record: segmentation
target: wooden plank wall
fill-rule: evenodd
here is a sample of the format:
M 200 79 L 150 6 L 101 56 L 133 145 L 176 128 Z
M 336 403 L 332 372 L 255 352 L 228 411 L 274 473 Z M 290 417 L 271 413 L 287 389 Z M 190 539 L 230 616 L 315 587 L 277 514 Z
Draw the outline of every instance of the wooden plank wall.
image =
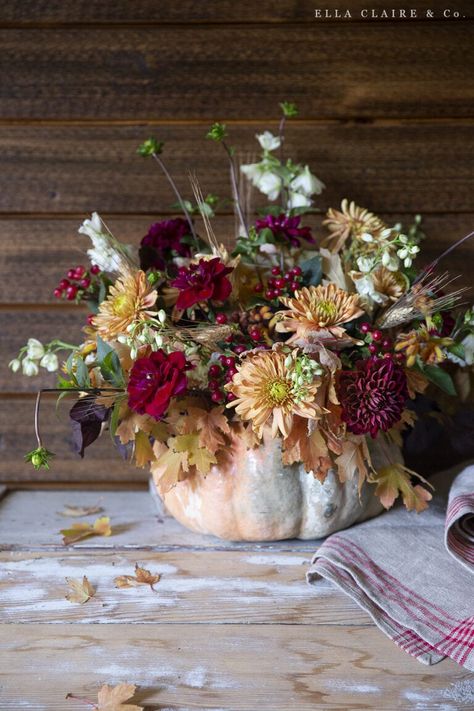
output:
M 417 211 L 426 215 L 427 259 L 473 228 L 474 88 L 472 80 L 473 5 L 467 0 L 456 2 L 459 19 L 440 19 L 445 2 L 413 2 L 419 16 L 416 20 L 364 20 L 358 15 L 367 2 L 349 0 L 343 5 L 353 12 L 353 20 L 314 20 L 314 0 L 240 0 L 180 0 L 3 0 L 0 10 L 0 184 L 0 335 L 2 351 L 0 366 L 0 478 L 7 482 L 116 482 L 119 486 L 144 481 L 147 473 L 133 470 L 118 460 L 107 437 L 82 462 L 70 453 L 67 424 L 55 416 L 53 401 L 44 404 L 43 430 L 49 446 L 59 454 L 49 474 L 37 476 L 21 461 L 24 450 L 34 444 L 32 421 L 33 397 L 38 385 L 53 384 L 52 376 L 29 381 L 9 373 L 5 365 L 30 335 L 46 339 L 59 332 L 76 342 L 85 313 L 54 301 L 51 290 L 67 268 L 81 261 L 86 239 L 77 237 L 77 227 L 87 213 L 98 209 L 118 236 L 137 243 L 149 223 L 169 213 L 173 197 L 153 165 L 136 157 L 135 146 L 151 133 L 166 141 L 166 158 L 181 188 L 188 195 L 187 169 L 196 170 L 204 189 L 225 195 L 225 163 L 219 148 L 206 142 L 203 135 L 213 119 L 227 122 L 233 144 L 246 155 L 255 151 L 254 132 L 275 126 L 279 100 L 296 100 L 301 116 L 288 129 L 288 152 L 308 162 L 329 187 L 317 204 L 323 210 L 346 195 L 393 220 L 409 221 Z M 464 282 L 471 280 L 467 265 L 474 251 L 473 242 L 453 255 L 448 266 L 465 272 Z M 216 224 L 224 239 L 233 233 L 233 217 L 222 213 Z M 370 6 L 380 12 L 388 3 L 374 2 Z M 342 4 L 331 0 L 323 6 L 333 10 Z M 390 8 L 403 8 L 407 4 L 392 0 Z M 434 11 L 435 18 L 423 18 L 428 8 Z

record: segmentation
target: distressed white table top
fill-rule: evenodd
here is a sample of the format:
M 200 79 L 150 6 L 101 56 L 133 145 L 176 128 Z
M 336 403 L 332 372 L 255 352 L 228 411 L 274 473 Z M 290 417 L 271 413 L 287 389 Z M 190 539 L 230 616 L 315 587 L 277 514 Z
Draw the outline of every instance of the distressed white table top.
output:
M 131 682 L 140 686 L 137 698 L 146 709 L 266 711 L 329 709 L 403 709 L 455 711 L 474 708 L 474 676 L 448 660 L 431 668 L 419 664 L 384 637 L 355 603 L 324 581 L 314 588 L 305 584 L 305 571 L 316 546 L 315 542 L 287 541 L 269 544 L 234 544 L 192 534 L 158 512 L 154 502 L 146 491 L 8 491 L 0 501 L 0 710 L 75 711 L 86 708 L 82 703 L 65 699 L 67 692 L 94 698 L 102 683 Z M 111 519 L 114 534 L 108 538 L 94 538 L 65 548 L 58 531 L 74 521 L 59 514 L 66 504 L 86 506 L 98 504 Z M 114 577 L 132 573 L 136 562 L 162 575 L 154 593 L 148 587 L 116 589 Z M 85 573 L 96 589 L 95 596 L 83 606 L 67 602 L 65 577 L 82 577 Z

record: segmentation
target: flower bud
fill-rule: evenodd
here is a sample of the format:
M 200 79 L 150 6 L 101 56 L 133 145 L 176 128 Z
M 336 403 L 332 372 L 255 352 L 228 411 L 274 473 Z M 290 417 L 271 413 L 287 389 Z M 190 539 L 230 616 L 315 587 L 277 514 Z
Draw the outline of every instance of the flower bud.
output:
M 43 357 L 40 362 L 40 366 L 44 367 L 48 372 L 53 372 L 57 371 L 59 366 L 58 359 L 56 353 L 46 353 Z
M 42 358 L 45 352 L 42 343 L 38 340 L 34 338 L 30 338 L 27 343 L 27 358 L 34 360 L 38 360 Z
M 10 360 L 9 367 L 14 373 L 18 372 L 21 366 L 21 361 L 17 358 L 11 361 Z
M 39 369 L 38 364 L 34 361 L 27 357 L 23 360 L 22 365 L 22 370 L 23 374 L 30 377 L 38 375 Z

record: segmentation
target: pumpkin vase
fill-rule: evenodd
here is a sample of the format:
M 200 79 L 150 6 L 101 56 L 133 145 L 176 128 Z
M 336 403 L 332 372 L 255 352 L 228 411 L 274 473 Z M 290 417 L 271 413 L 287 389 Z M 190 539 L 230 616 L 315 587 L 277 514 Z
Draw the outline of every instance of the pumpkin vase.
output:
M 357 470 L 344 484 L 339 481 L 336 470 L 331 469 L 323 483 L 306 472 L 302 464 L 282 465 L 280 441 L 267 437 L 256 449 L 246 449 L 244 442 L 237 442 L 232 458 L 227 466 L 214 466 L 206 477 L 198 473 L 182 481 L 165 493 L 160 492 L 159 481 L 155 482 L 156 489 L 168 513 L 190 530 L 234 541 L 273 541 L 292 538 L 303 539 L 317 539 L 377 515 L 384 509 L 374 493 L 374 486 L 365 482 L 359 495 Z M 375 440 L 370 443 L 370 453 L 375 468 L 386 462 L 387 444 L 382 455 L 380 443 Z M 389 450 L 390 459 L 395 462 L 403 462 L 400 449 L 394 445 Z

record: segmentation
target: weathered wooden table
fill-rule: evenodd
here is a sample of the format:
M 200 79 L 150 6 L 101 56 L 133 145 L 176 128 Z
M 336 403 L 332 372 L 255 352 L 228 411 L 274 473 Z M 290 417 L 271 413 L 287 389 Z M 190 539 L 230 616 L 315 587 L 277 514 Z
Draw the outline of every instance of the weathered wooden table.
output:
M 140 688 L 136 698 L 148 709 L 199 709 L 253 711 L 336 709 L 446 709 L 474 709 L 474 677 L 449 660 L 431 668 L 419 664 L 383 636 L 357 605 L 326 582 L 312 588 L 305 583 L 305 574 L 315 543 L 290 541 L 268 544 L 233 544 L 189 533 L 172 519 L 161 517 L 147 491 L 24 491 L 5 492 L 0 504 L 0 606 L 0 710 L 19 709 L 74 711 L 87 708 L 80 702 L 64 699 L 68 692 L 94 699 L 101 684 L 136 683 Z M 111 519 L 114 532 L 110 538 L 95 538 L 64 548 L 59 531 L 72 521 L 59 514 L 66 504 L 102 506 Z M 120 589 L 114 587 L 115 576 L 132 573 L 136 562 L 163 575 L 154 592 L 147 587 Z M 65 577 L 82 577 L 85 573 L 97 590 L 95 597 L 83 605 L 67 602 Z

